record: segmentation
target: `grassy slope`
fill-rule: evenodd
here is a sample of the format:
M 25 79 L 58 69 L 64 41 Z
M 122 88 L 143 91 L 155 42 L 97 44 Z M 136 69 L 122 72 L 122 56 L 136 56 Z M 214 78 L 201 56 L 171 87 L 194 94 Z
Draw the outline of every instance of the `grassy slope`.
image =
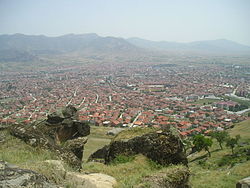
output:
M 214 139 L 214 143 L 211 149 L 212 153 L 212 158 L 205 157 L 206 153 L 202 151 L 189 158 L 189 165 L 192 175 L 190 180 L 192 187 L 197 188 L 215 188 L 213 187 L 222 188 L 229 188 L 234 187 L 238 180 L 250 176 L 250 160 L 243 163 L 239 163 L 233 167 L 227 166 L 218 167 L 217 163 L 222 157 L 226 155 L 231 155 L 231 150 L 224 146 L 224 150 L 219 150 L 219 146 Z M 245 121 L 237 124 L 233 129 L 229 130 L 229 135 L 234 136 L 240 134 L 242 138 L 241 141 L 250 140 L 250 119 Z
M 0 133 L 5 135 L 5 142 L 1 143 L 0 146 L 0 160 L 3 160 L 21 167 L 24 168 L 28 168 L 36 165 L 33 164 L 38 161 L 42 161 L 50 159 L 56 159 L 56 157 L 54 153 L 49 151 L 37 148 L 32 147 L 26 144 L 20 140 L 10 135 L 9 135 L 7 131 L 2 131 Z
M 228 166 L 219 167 L 215 164 L 220 160 L 222 156 L 231 154 L 231 150 L 227 148 L 218 151 L 219 147 L 215 140 L 212 149 L 211 147 L 212 154 L 212 158 L 204 158 L 205 152 L 200 152 L 189 159 L 189 165 L 192 175 L 190 179 L 191 184 L 194 188 L 199 187 L 204 187 L 208 188 L 217 187 L 224 187 L 226 188 L 235 187 L 235 183 L 239 180 L 250 175 L 250 161 L 238 164 L 231 168 Z M 43 165 L 42 161 L 50 159 L 56 159 L 54 153 L 40 149 L 34 148 L 25 144 L 21 141 L 7 134 L 6 141 L 0 144 L 0 160 L 4 160 L 13 164 L 15 164 L 23 168 L 32 169 L 50 177 L 51 171 L 48 167 Z M 131 187 L 139 182 L 141 177 L 151 174 L 159 170 L 159 166 L 146 159 L 144 156 L 139 155 L 131 162 L 107 166 L 100 163 L 84 163 L 83 167 L 83 171 L 88 172 L 100 172 L 108 174 L 115 177 L 119 183 L 117 187 Z M 84 158 L 85 159 L 93 152 L 97 149 L 109 143 L 112 137 L 106 135 L 106 132 L 112 128 L 100 127 L 91 127 L 91 132 L 88 143 L 85 145 Z M 234 136 L 240 134 L 243 140 L 250 140 L 250 120 L 238 124 L 231 130 L 229 130 L 230 135 Z M 167 170 L 169 168 L 164 168 L 160 170 Z
M 107 132 L 113 128 L 107 127 L 99 127 L 91 126 L 91 133 L 88 137 L 88 141 L 86 145 L 85 143 L 84 149 L 83 158 L 84 161 L 86 161 L 91 154 L 95 151 L 110 143 L 112 136 L 110 136 L 106 135 Z

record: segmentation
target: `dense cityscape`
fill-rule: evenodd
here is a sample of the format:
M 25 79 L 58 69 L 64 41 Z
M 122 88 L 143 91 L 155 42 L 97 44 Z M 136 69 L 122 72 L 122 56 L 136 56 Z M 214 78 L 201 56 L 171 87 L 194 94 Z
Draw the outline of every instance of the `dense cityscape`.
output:
M 17 123 L 21 123 L 28 124 L 46 118 L 47 115 L 67 105 L 74 105 L 79 111 L 79 120 L 83 121 L 87 121 L 96 126 L 131 127 L 141 126 L 146 127 L 177 127 L 181 135 L 192 135 L 200 133 L 207 133 L 211 130 L 216 129 L 226 129 L 232 126 L 234 122 L 239 122 L 247 118 L 247 112 L 249 111 L 250 95 L 249 75 L 250 71 L 250 67 L 245 65 L 205 64 L 197 64 L 164 63 L 144 62 L 142 63 L 85 63 L 74 65 L 66 65 L 58 67 L 45 67 L 39 68 L 29 71 L 9 71 L 1 72 L 0 94 L 1 98 L 0 110 L 2 119 L 0 121 L 2 125 Z

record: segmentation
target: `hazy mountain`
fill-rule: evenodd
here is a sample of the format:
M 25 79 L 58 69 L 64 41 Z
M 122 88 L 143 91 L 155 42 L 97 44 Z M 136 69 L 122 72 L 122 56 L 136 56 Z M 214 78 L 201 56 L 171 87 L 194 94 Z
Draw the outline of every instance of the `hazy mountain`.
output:
M 250 54 L 250 47 L 248 46 L 242 45 L 235 42 L 223 39 L 207 41 L 202 41 L 187 43 L 182 43 L 161 41 L 159 42 L 151 41 L 138 38 L 131 38 L 126 40 L 122 38 L 110 37 L 101 37 L 93 33 L 88 34 L 70 34 L 57 37 L 49 37 L 42 35 L 26 35 L 22 34 L 6 35 L 0 35 L 0 61 L 31 61 L 35 59 L 39 59 L 39 56 L 46 55 L 74 54 L 75 56 L 102 55 L 107 57 L 117 55 L 128 57 L 133 57 L 133 55 L 143 54 L 147 54 L 147 52 L 156 50 L 161 51 L 184 52 L 219 53 L 246 53 Z
M 95 53 L 114 53 L 129 52 L 133 52 L 140 49 L 132 44 L 121 38 L 109 37 L 101 37 L 96 34 L 90 33 L 92 34 L 83 34 L 79 35 L 71 34 L 66 35 L 57 37 L 48 37 L 41 35 L 35 35 L 37 36 L 29 35 L 18 34 L 10 35 L 0 35 L 0 55 L 6 53 L 8 57 L 12 55 L 16 52 L 25 54 L 36 55 L 51 55 L 67 53 L 75 52 L 84 53 L 82 52 Z M 6 58 L 0 58 L 0 60 Z
M 229 40 L 224 39 L 214 40 L 201 41 L 186 43 L 171 42 L 163 41 L 153 41 L 137 38 L 130 38 L 126 40 L 128 41 L 136 46 L 143 48 L 151 49 L 155 50 L 174 51 L 188 51 L 205 52 L 216 53 L 231 53 L 229 52 L 238 53 L 250 53 L 250 46 L 243 45 Z

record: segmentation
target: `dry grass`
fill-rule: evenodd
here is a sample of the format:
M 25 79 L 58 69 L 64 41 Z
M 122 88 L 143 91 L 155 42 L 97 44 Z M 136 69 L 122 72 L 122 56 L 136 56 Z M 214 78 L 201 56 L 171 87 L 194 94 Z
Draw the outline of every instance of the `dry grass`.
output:
M 130 139 L 135 137 L 138 136 L 149 133 L 154 132 L 157 130 L 153 128 L 147 128 L 135 127 L 137 128 L 133 128 L 127 129 L 121 132 L 117 135 L 116 134 L 115 138 L 112 140 L 115 141 L 126 139 Z
M 232 129 L 228 131 L 231 136 L 241 135 L 240 136 L 242 137 L 240 138 L 246 139 L 250 139 L 250 119 L 249 119 L 247 120 L 246 120 L 242 122 L 235 124 L 235 127 Z

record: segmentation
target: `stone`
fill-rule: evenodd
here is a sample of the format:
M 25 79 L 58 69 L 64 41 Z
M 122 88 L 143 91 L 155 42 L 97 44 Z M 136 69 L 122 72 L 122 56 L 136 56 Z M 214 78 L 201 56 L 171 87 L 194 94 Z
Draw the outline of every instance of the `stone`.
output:
M 78 138 L 66 141 L 64 145 L 64 148 L 68 150 L 70 150 L 77 156 L 79 160 L 82 160 L 83 154 L 83 149 L 85 144 L 86 144 L 88 139 L 85 137 L 78 137 Z
M 125 129 L 123 128 L 113 128 L 113 129 L 108 131 L 107 134 L 107 135 L 111 135 L 114 136 L 118 134 L 119 133 Z
M 33 146 L 34 147 L 38 147 L 49 150 L 54 151 L 58 156 L 58 158 L 62 159 L 65 161 L 74 168 L 79 169 L 81 168 L 81 160 L 79 160 L 77 156 L 70 150 L 65 149 L 58 145 L 56 145 L 54 141 L 48 136 L 44 134 L 39 130 L 35 129 L 31 126 L 19 125 L 18 126 L 14 126 L 10 129 L 10 133 L 14 136 L 22 140 L 26 143 Z
M 237 182 L 236 187 L 237 188 L 250 188 L 250 176 L 248 177 L 243 179 Z
M 72 183 L 73 181 L 73 187 L 78 188 L 113 188 L 117 183 L 117 181 L 112 177 L 111 176 L 99 173 L 83 174 L 75 172 L 68 172 L 66 176 L 66 180 L 71 180 Z
M 88 159 L 88 163 L 89 161 L 100 162 L 105 162 L 105 160 L 104 160 L 106 156 L 107 155 L 109 150 L 109 146 L 107 145 L 103 146 L 105 147 L 99 149 L 93 153 L 92 153 Z
M 74 106 L 70 105 L 66 106 L 66 107 L 62 109 L 62 113 L 65 119 L 66 118 L 70 118 L 74 117 L 74 119 L 77 115 L 77 110 Z
M 105 156 L 105 163 L 107 164 L 111 162 L 119 155 L 124 155 L 128 156 L 131 155 L 142 154 L 152 160 L 162 165 L 177 164 L 181 163 L 187 165 L 187 160 L 186 155 L 184 151 L 184 147 L 179 137 L 171 133 L 171 131 L 155 131 L 147 133 L 143 133 L 144 131 L 142 127 L 138 132 L 141 132 L 141 135 L 137 135 L 133 137 L 125 137 L 125 139 L 116 139 L 120 137 L 119 134 L 112 140 L 109 146 Z M 132 130 L 126 130 L 128 134 L 132 134 Z M 121 132 L 120 134 L 125 135 L 126 132 Z
M 14 136 L 22 140 L 28 144 L 34 147 L 39 147 L 50 150 L 54 151 L 58 154 L 58 158 L 63 160 L 69 163 L 73 168 L 80 169 L 82 160 L 84 145 L 86 143 L 86 139 L 81 138 L 90 134 L 90 125 L 86 122 L 82 122 L 78 121 L 76 108 L 70 105 L 62 110 L 48 115 L 47 119 L 41 122 L 33 123 L 32 126 L 28 125 L 15 125 L 10 128 L 10 133 Z
M 190 172 L 187 167 L 181 166 L 173 166 L 166 168 L 166 169 L 156 173 L 142 178 L 141 183 L 134 187 L 137 188 L 144 188 L 148 187 L 153 188 L 190 188 L 190 186 L 188 182 L 190 174 Z
M 45 187 L 48 188 L 57 188 L 58 186 L 49 182 L 47 178 L 44 176 L 31 170 L 23 169 L 15 167 L 14 167 L 6 162 L 2 161 L 0 161 L 0 187 L 13 188 L 25 187 L 30 188 L 34 187 L 41 188 Z
M 64 117 L 62 116 L 63 115 L 56 112 L 54 112 L 50 114 L 47 116 L 47 122 L 50 124 L 54 124 L 61 123 L 64 119 Z

